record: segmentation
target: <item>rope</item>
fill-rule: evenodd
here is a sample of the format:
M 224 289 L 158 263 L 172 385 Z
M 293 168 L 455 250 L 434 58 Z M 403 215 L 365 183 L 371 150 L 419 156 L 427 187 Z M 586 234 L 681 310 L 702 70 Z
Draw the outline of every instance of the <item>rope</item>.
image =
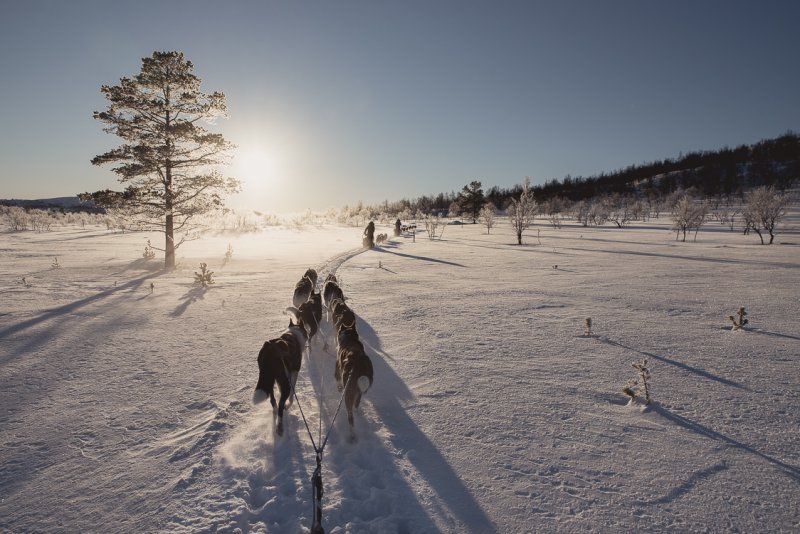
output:
M 339 412 L 352 375 L 348 379 L 342 391 L 337 408 L 332 419 L 324 440 L 318 448 L 317 446 L 307 420 L 303 411 L 284 360 L 281 358 L 282 362 L 294 401 L 297 405 L 306 428 L 316 455 L 316 467 L 312 475 L 313 499 L 313 521 L 311 530 L 311 534 L 324 534 L 324 530 L 321 525 L 322 515 L 322 509 L 321 502 L 323 493 L 322 474 L 322 455 L 334 424 Z M 320 430 L 319 439 L 321 439 L 322 433 L 322 413 L 321 409 L 322 405 L 321 394 L 320 399 L 319 426 Z
M 352 375 L 348 379 L 343 388 L 336 410 L 332 419 L 324 440 L 318 448 L 317 446 L 306 417 L 305 416 L 290 377 L 288 370 L 285 363 L 282 358 L 282 363 L 288 380 L 294 401 L 297 405 L 315 451 L 318 455 L 322 454 L 329 437 L 334 424 L 339 412 Z M 321 424 L 322 414 L 320 409 L 320 438 L 321 440 Z M 320 401 L 320 407 L 321 409 L 321 399 Z

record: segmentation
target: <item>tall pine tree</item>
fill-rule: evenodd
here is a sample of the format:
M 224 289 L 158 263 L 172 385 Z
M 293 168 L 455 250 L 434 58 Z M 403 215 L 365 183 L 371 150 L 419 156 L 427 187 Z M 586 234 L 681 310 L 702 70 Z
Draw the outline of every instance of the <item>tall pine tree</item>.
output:
M 480 181 L 473 181 L 469 184 L 464 186 L 459 194 L 457 201 L 462 213 L 472 219 L 473 224 L 477 222 L 481 209 L 485 203 L 485 197 L 482 189 L 482 185 Z
M 175 269 L 175 251 L 194 227 L 193 217 L 224 207 L 223 194 L 237 192 L 241 184 L 238 180 L 222 176 L 216 167 L 229 161 L 230 153 L 234 146 L 218 134 L 209 132 L 199 125 L 200 121 L 210 123 L 227 113 L 224 93 L 217 92 L 207 94 L 200 91 L 201 80 L 193 73 L 193 64 L 184 58 L 183 52 L 167 52 L 154 52 L 150 58 L 143 58 L 140 73 L 131 78 L 121 78 L 118 86 L 101 86 L 101 91 L 110 103 L 105 111 L 94 113 L 94 117 L 107 125 L 103 130 L 123 138 L 124 144 L 92 159 L 93 165 L 117 164 L 112 170 L 119 175 L 119 181 L 127 185 L 124 195 L 118 196 L 125 214 L 139 225 L 165 233 L 165 270 Z M 89 194 L 103 205 L 103 195 Z M 183 236 L 176 242 L 176 232 Z

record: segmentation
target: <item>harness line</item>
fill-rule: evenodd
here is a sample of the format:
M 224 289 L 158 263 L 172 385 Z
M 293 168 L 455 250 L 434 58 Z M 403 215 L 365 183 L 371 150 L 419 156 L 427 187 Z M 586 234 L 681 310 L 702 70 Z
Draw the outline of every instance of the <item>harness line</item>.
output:
M 322 508 L 321 503 L 323 492 L 323 488 L 321 472 L 322 468 L 322 455 L 334 424 L 339 412 L 352 375 L 349 376 L 342 390 L 336 410 L 324 439 L 322 439 L 322 399 L 320 395 L 320 408 L 319 427 L 320 431 L 318 439 L 323 440 L 318 448 L 297 396 L 296 389 L 293 384 L 286 364 L 282 356 L 281 359 L 290 387 L 294 401 L 297 405 L 314 449 L 316 458 L 316 467 L 312 475 L 313 503 L 313 521 L 311 530 L 311 534 L 324 534 L 324 530 L 321 525 L 322 517 Z

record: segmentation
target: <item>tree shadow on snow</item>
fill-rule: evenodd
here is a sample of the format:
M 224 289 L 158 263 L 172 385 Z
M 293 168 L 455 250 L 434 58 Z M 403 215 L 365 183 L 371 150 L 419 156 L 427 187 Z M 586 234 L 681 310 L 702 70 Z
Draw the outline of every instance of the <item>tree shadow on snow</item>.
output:
M 726 443 L 736 448 L 757 456 L 765 460 L 782 471 L 796 482 L 800 483 L 800 468 L 786 463 L 766 454 L 761 452 L 750 446 L 726 436 L 705 426 L 680 415 L 674 413 L 657 403 L 651 405 L 651 411 L 673 423 L 698 434 L 703 437 Z
M 649 352 L 639 350 L 604 337 L 599 339 L 608 344 L 638 353 L 643 356 L 657 360 L 677 367 L 697 375 L 701 377 L 715 381 L 725 385 L 748 391 L 751 390 L 743 385 L 731 380 L 716 376 L 702 369 L 694 367 L 672 359 Z
M 68 320 L 68 315 L 73 313 L 88 305 L 95 303 L 123 291 L 139 289 L 152 275 L 147 274 L 111 288 L 61 306 L 47 310 L 32 318 L 10 326 L 0 330 L 0 338 L 8 337 L 50 320 L 57 319 Z M 19 355 L 29 352 L 35 347 L 45 344 L 50 338 L 44 334 L 31 337 L 30 343 L 21 350 L 12 353 L 0 361 L 0 365 L 9 362 L 14 354 Z M 49 328 L 48 332 L 53 336 L 57 336 L 58 328 Z
M 422 256 L 407 254 L 381 248 L 377 248 L 376 251 L 380 252 L 417 260 L 426 261 L 459 267 L 467 267 L 464 265 L 459 263 L 433 258 Z
M 716 474 L 726 470 L 729 466 L 723 461 L 709 467 L 696 471 L 684 482 L 672 490 L 666 495 L 660 498 L 646 502 L 645 504 L 651 505 L 668 504 L 688 494 L 695 486 Z
M 670 259 L 675 259 L 679 260 L 732 265 L 749 265 L 761 267 L 796 269 L 800 266 L 800 264 L 783 262 L 765 262 L 757 260 L 738 259 L 716 258 L 700 256 L 695 257 L 683 255 L 627 250 L 614 250 L 592 249 L 592 252 L 613 255 L 626 255 Z M 563 250 L 569 250 L 582 251 L 586 249 L 571 247 L 564 247 Z
M 800 341 L 800 337 L 787 334 L 780 333 L 767 331 L 762 329 L 754 328 L 753 329 L 749 329 L 749 331 L 759 334 L 763 335 L 776 337 L 794 340 Z
M 178 317 L 184 314 L 189 306 L 199 300 L 203 300 L 206 292 L 209 289 L 205 287 L 194 287 L 188 291 L 185 295 L 180 298 L 183 302 L 174 310 L 170 314 L 171 317 Z

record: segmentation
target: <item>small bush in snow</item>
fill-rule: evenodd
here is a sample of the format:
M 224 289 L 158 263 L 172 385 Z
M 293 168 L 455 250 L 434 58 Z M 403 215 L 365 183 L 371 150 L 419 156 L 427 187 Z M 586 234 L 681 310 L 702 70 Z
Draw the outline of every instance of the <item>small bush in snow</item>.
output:
M 747 314 L 744 307 L 740 307 L 737 312 L 735 317 L 732 315 L 728 317 L 733 325 L 732 330 L 734 331 L 742 329 L 749 322 L 747 318 L 744 318 Z
M 638 376 L 630 380 L 622 390 L 623 393 L 630 397 L 631 401 L 634 401 L 638 395 L 644 394 L 645 404 L 649 405 L 651 401 L 648 382 L 651 377 L 646 358 L 645 358 L 637 362 L 633 363 L 632 366 L 637 372 Z
M 151 240 L 148 240 L 143 253 L 143 258 L 146 260 L 150 260 L 154 259 L 156 255 L 155 251 L 152 247 L 150 241 Z
M 195 284 L 200 285 L 205 288 L 214 283 L 213 278 L 213 271 L 207 270 L 207 264 L 201 261 L 200 266 L 201 273 L 196 272 L 194 273 L 195 279 Z
M 591 317 L 587 317 L 585 320 L 585 335 L 590 338 L 593 334 L 592 333 L 592 321 Z

